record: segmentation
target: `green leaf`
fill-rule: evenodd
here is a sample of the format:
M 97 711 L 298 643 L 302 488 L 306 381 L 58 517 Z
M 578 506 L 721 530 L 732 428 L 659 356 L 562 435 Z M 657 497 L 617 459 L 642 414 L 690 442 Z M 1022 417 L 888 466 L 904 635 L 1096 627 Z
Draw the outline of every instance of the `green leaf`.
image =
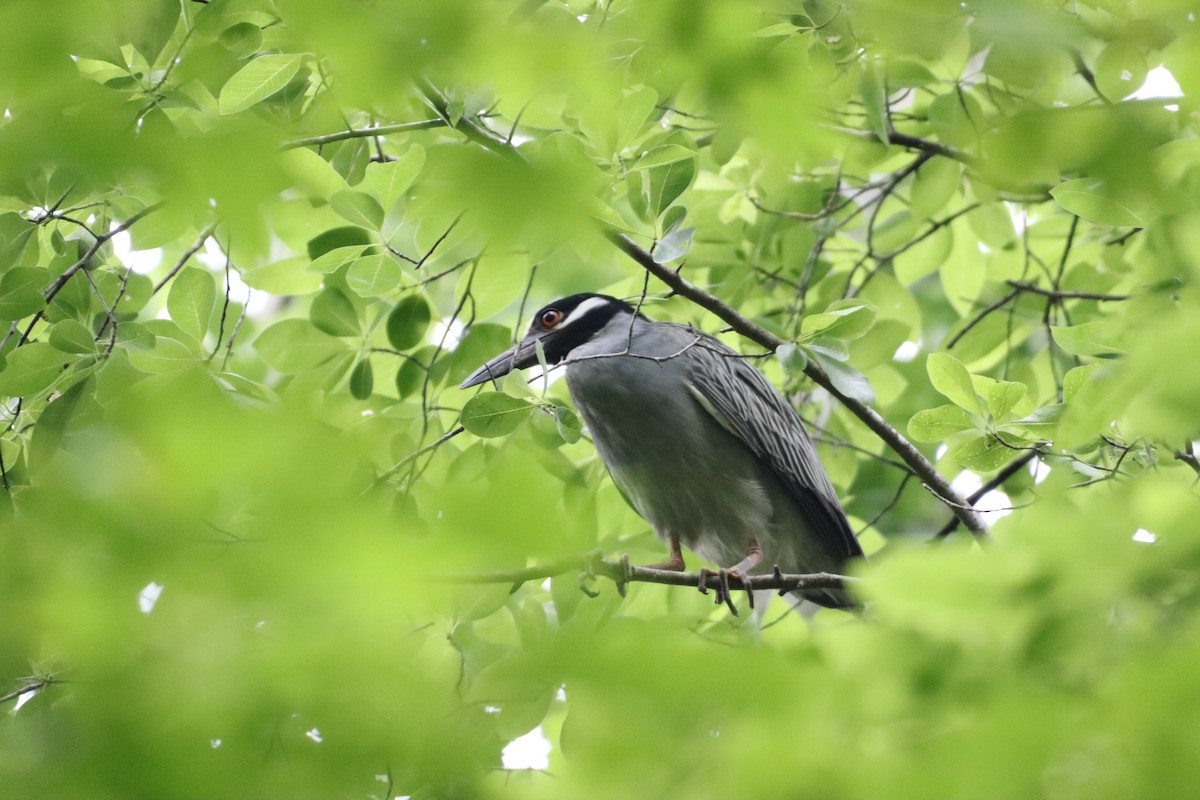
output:
M 276 323 L 265 330 L 254 343 L 254 348 L 268 365 L 284 374 L 296 373 L 319 366 L 347 352 L 346 346 L 339 340 L 323 332 L 307 320 L 297 319 L 288 319 Z
M 808 363 L 808 356 L 804 349 L 791 342 L 785 342 L 776 349 L 775 355 L 780 364 L 788 373 L 796 375 L 803 373 Z
M 618 106 L 616 116 L 616 148 L 621 149 L 627 147 L 636 140 L 654 110 L 658 97 L 657 92 L 651 87 L 643 87 L 626 95 Z
M 671 205 L 687 188 L 695 174 L 695 161 L 693 157 L 685 160 L 677 160 L 652 169 L 648 173 L 649 202 L 648 207 L 653 216 L 657 217 Z
M 34 427 L 30 445 L 31 466 L 40 467 L 50 460 L 59 448 L 65 436 L 69 422 L 85 392 L 91 388 L 92 380 L 90 376 L 71 386 L 45 408 Z
M 172 281 L 167 300 L 167 308 L 172 320 L 183 330 L 201 341 L 207 330 L 216 300 L 216 285 L 212 273 L 204 269 L 193 267 L 186 267 L 178 273 Z
M 361 297 L 376 297 L 393 291 L 402 285 L 405 275 L 404 271 L 394 258 L 386 254 L 366 256 L 355 261 L 350 267 L 346 275 L 346 281 L 349 287 Z
M 1001 421 L 1006 416 L 1013 412 L 1027 395 L 1028 389 L 1023 383 L 1011 382 L 979 376 L 972 376 L 973 382 L 977 395 L 985 399 L 987 408 L 994 420 Z M 1032 404 L 1027 404 L 1025 408 L 1031 408 Z
M 558 433 L 567 444 L 578 442 L 582 434 L 582 425 L 580 420 L 573 410 L 566 406 L 555 404 L 554 409 L 555 419 Z
M 3 274 L 0 280 L 0 320 L 18 320 L 40 311 L 44 306 L 44 289 L 51 281 L 50 272 L 45 269 L 25 267 L 14 267 Z
M 1102 364 L 1089 364 L 1073 368 L 1066 373 L 1063 380 L 1063 401 L 1069 404 L 1095 371 L 1101 368 Z
M 1051 332 L 1056 344 L 1069 354 L 1077 356 L 1109 356 L 1120 355 L 1124 350 L 1118 346 L 1119 337 L 1112 323 L 1103 321 L 1094 321 L 1068 327 L 1051 326 Z
M 363 245 L 354 245 L 345 247 L 337 247 L 319 256 L 308 265 L 308 270 L 316 273 L 327 274 L 335 272 L 345 265 L 354 261 L 362 256 L 367 247 Z
M 7 364 L 0 374 L 0 395 L 13 396 L 23 396 L 37 394 L 50 386 L 69 364 L 67 357 L 60 351 L 47 343 L 39 342 L 32 342 L 16 349 L 8 355 Z
M 377 200 L 364 192 L 349 190 L 336 192 L 330 199 L 330 206 L 341 217 L 354 224 L 370 230 L 377 231 L 381 228 L 384 216 L 384 211 Z
M 221 89 L 219 100 L 219 110 L 222 115 L 234 114 L 249 108 L 283 89 L 298 72 L 302 62 L 302 56 L 294 54 L 271 54 L 261 56 L 248 64 L 232 76 Z
M 1006 430 L 1014 430 L 1033 437 L 1049 440 L 1053 439 L 1055 431 L 1067 407 L 1065 404 L 1054 404 L 1037 409 L 1028 416 L 1011 422 L 1002 427 Z
M 397 395 L 400 399 L 406 398 L 414 393 L 421 385 L 427 373 L 416 360 L 406 358 L 397 370 L 394 381 Z
M 62 352 L 74 354 L 85 354 L 97 352 L 95 337 L 91 330 L 75 319 L 67 319 L 59 322 L 51 327 L 49 341 L 51 345 Z
M 317 328 L 333 336 L 354 336 L 360 332 L 360 322 L 352 301 L 339 288 L 331 287 L 323 290 L 314 298 L 309 311 L 309 318 Z
M 166 335 L 156 335 L 153 348 L 148 350 L 134 349 L 127 350 L 130 363 L 139 371 L 151 373 L 167 373 L 179 371 L 196 364 L 198 360 L 197 354 L 184 342 Z
M 889 125 L 887 113 L 887 101 L 885 84 L 880 72 L 875 65 L 867 63 L 863 67 L 859 83 L 859 89 L 862 99 L 866 115 L 867 126 L 882 144 L 889 144 Z
M 310 270 L 306 259 L 301 256 L 293 256 L 242 271 L 242 280 L 252 288 L 278 295 L 290 295 L 307 294 L 317 290 L 321 284 L 321 276 Z
M 914 179 L 911 194 L 911 212 L 916 219 L 925 219 L 943 209 L 960 187 L 962 175 L 962 164 L 947 158 L 934 158 L 923 164 Z
M 386 329 L 389 342 L 396 350 L 408 350 L 422 341 L 431 320 L 431 310 L 426 300 L 421 295 L 409 295 L 398 302 L 387 318 Z
M 1052 188 L 1049 193 L 1064 209 L 1086 220 L 1112 226 L 1144 226 L 1144 221 L 1134 210 L 1110 195 L 1102 181 L 1094 178 L 1081 178 L 1063 182 Z
M 373 370 L 370 358 L 364 358 L 357 363 L 352 370 L 349 381 L 350 394 L 357 400 L 367 400 L 373 392 Z
M 307 251 L 309 258 L 315 262 L 328 253 L 340 248 L 349 248 L 353 246 L 364 247 L 372 243 L 372 238 L 366 230 L 356 226 L 344 226 L 325 231 L 307 242 Z M 319 271 L 332 272 L 336 267 L 332 269 L 324 269 Z
M 953 449 L 951 454 L 963 467 L 980 472 L 989 472 L 1001 467 L 1021 453 L 1014 448 L 1026 445 L 1026 441 L 1012 437 L 1006 437 L 1007 445 L 994 436 L 989 434 L 971 440 Z
M 833 357 L 825 347 L 808 347 L 809 356 L 825 371 L 834 387 L 846 396 L 866 404 L 874 404 L 876 399 L 875 392 L 866 376 L 851 367 L 843 361 Z
M 911 418 L 908 424 L 909 436 L 918 442 L 940 442 L 955 434 L 978 428 L 976 419 L 963 409 L 955 405 L 944 405 L 936 408 L 919 411 Z
M 328 161 L 317 153 L 307 148 L 295 148 L 278 154 L 279 164 L 304 192 L 326 200 L 338 192 L 348 189 L 346 181 Z
M 876 312 L 874 307 L 860 300 L 847 299 L 834 302 L 823 312 L 806 316 L 802 322 L 801 331 L 802 336 L 810 340 L 818 335 L 847 340 L 857 339 L 866 333 L 874 323 Z
M 675 144 L 668 144 L 653 148 L 645 153 L 634 165 L 631 169 L 634 171 L 649 170 L 685 161 L 692 161 L 696 155 L 694 151 L 686 147 Z
M 372 163 L 367 166 L 365 176 L 366 182 L 374 191 L 385 209 L 390 208 L 398 201 L 412 184 L 423 167 L 426 160 L 425 150 L 419 145 L 413 144 L 404 154 L 394 161 L 383 163 Z
M 526 401 L 498 392 L 482 392 L 469 400 L 462 409 L 460 420 L 465 430 L 482 438 L 491 438 L 504 436 L 514 431 L 536 406 Z
M 927 370 L 931 383 L 936 390 L 955 404 L 973 414 L 983 415 L 985 409 L 981 399 L 975 391 L 971 376 L 961 362 L 949 354 L 941 353 L 932 353 L 927 360 Z

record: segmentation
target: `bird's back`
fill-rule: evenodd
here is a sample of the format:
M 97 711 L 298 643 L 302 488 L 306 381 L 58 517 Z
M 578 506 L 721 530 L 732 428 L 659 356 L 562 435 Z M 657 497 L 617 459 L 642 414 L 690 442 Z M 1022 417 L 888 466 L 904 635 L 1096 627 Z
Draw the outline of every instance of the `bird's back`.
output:
M 716 339 L 690 328 L 625 316 L 614 320 L 598 336 L 571 352 L 566 379 L 574 400 L 613 479 L 638 512 L 650 522 L 660 536 L 677 535 L 688 548 L 720 566 L 741 560 L 752 537 L 763 547 L 762 572 L 778 565 L 783 572 L 841 571 L 847 559 L 861 554 L 852 535 L 845 541 L 846 522 L 797 416 L 764 377 Z M 772 393 L 768 398 L 749 398 L 750 408 L 732 414 L 755 414 L 754 403 L 771 405 L 769 413 L 752 421 L 768 427 L 760 433 L 774 447 L 801 447 L 789 458 L 816 471 L 821 480 L 811 481 L 763 451 L 752 434 L 739 433 L 739 420 L 730 420 L 697 388 L 716 381 L 712 394 L 718 407 L 723 402 L 722 385 L 747 380 L 740 370 L 750 370 L 752 387 L 739 387 L 739 401 L 747 391 Z M 820 590 L 804 595 L 822 605 L 843 606 L 852 604 L 845 592 Z

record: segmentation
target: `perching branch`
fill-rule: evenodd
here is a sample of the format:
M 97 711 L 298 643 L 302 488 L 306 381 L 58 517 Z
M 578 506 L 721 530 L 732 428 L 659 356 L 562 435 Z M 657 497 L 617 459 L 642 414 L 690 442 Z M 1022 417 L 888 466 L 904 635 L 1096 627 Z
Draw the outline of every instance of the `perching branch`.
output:
M 804 371 L 806 375 L 836 398 L 891 447 L 933 493 L 947 504 L 968 529 L 980 540 L 987 540 L 989 535 L 981 517 L 958 494 L 922 453 L 876 411 L 860 401 L 846 395 L 837 388 L 823 369 L 810 359 Z M 675 292 L 717 315 L 735 331 L 763 346 L 775 350 L 786 341 L 745 317 L 724 301 L 692 284 L 673 269 L 655 261 L 651 254 L 622 234 L 610 230 L 605 234 L 615 245 L 645 269 L 660 279 Z
M 529 568 L 437 577 L 438 581 L 461 584 L 511 584 L 511 591 L 515 592 L 524 584 L 574 572 L 581 573 L 581 579 L 594 576 L 604 577 L 613 581 L 623 597 L 626 584 L 633 582 L 653 583 L 663 585 L 699 587 L 703 579 L 704 588 L 721 591 L 720 577 L 715 573 L 681 572 L 631 565 L 626 556 L 617 561 L 606 559 L 598 550 L 584 555 L 568 557 Z M 861 579 L 829 573 L 783 574 L 777 570 L 772 574 L 752 575 L 744 582 L 733 576 L 729 578 L 730 589 L 775 590 L 781 594 L 798 590 L 829 588 L 839 589 Z M 594 592 L 584 587 L 585 591 L 594 596 Z

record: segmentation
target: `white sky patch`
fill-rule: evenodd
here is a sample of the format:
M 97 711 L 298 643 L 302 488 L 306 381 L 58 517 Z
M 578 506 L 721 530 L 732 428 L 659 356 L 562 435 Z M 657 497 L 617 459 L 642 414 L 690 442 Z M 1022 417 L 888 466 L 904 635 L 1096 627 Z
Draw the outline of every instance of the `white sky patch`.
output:
M 903 341 L 894 354 L 892 360 L 901 363 L 908 363 L 914 360 L 920 351 L 920 347 L 918 343 L 910 341 Z
M 465 332 L 465 324 L 459 319 L 449 317 L 435 323 L 431 326 L 428 339 L 430 344 L 440 345 L 446 350 L 452 351 L 457 348 L 462 339 Z
M 1133 533 L 1132 537 L 1133 541 L 1141 543 L 1152 544 L 1156 542 L 1158 538 L 1155 534 L 1143 528 L 1139 528 Z
M 1022 236 L 1028 224 L 1028 215 L 1025 207 L 1017 203 L 1005 202 L 1004 204 L 1013 223 L 1015 232 L 1018 237 Z
M 948 447 L 945 443 L 938 446 L 935 452 L 935 461 L 940 460 L 948 451 Z
M 31 700 L 43 690 L 39 687 L 20 693 L 12 710 L 14 713 L 20 710 L 23 705 Z
M 114 254 L 121 264 L 140 274 L 147 274 L 158 268 L 162 264 L 163 252 L 162 248 L 152 248 L 145 250 L 132 250 L 131 245 L 131 237 L 129 231 L 122 231 L 115 234 L 111 239 Z
M 315 727 L 305 732 L 305 736 L 314 742 L 319 743 L 323 742 L 323 739 L 318 728 Z
M 212 749 L 218 749 L 222 744 L 222 740 L 219 738 L 215 738 L 210 740 L 210 745 Z
M 1011 513 L 1011 501 L 1007 494 L 997 489 L 988 492 L 973 504 L 976 510 L 988 516 L 984 517 L 990 522 L 1003 517 Z M 969 471 L 963 471 L 951 482 L 951 486 L 961 497 L 966 497 L 974 493 L 982 487 L 982 479 L 974 473 Z
M 1042 483 L 1050 475 L 1051 467 L 1038 459 L 1034 459 L 1030 464 L 1029 468 L 1034 480 L 1035 485 Z
M 526 769 L 541 770 L 547 769 L 549 765 L 549 755 L 552 749 L 552 745 L 545 735 L 540 725 L 527 734 L 511 741 L 504 748 L 502 752 L 503 769 L 514 770 L 522 770 Z
M 1164 99 L 1179 98 L 1183 96 L 1182 89 L 1173 75 L 1167 68 L 1160 66 L 1149 71 L 1141 87 L 1140 87 L 1125 99 Z
M 149 614 L 155 606 L 161 594 L 164 587 L 152 581 L 141 590 L 138 595 L 138 602 L 139 610 L 144 614 Z

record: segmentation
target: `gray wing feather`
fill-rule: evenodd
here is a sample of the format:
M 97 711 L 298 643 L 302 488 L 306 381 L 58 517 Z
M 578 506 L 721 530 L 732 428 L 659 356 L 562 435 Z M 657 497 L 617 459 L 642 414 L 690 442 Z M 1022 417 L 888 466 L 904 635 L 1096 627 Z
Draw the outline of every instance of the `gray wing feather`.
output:
M 744 442 L 756 456 L 768 464 L 799 504 L 828 553 L 842 559 L 861 556 L 862 551 L 841 508 L 832 485 L 797 414 L 765 376 L 721 342 L 711 337 L 704 336 L 688 353 L 690 387 L 700 404 L 724 427 Z

